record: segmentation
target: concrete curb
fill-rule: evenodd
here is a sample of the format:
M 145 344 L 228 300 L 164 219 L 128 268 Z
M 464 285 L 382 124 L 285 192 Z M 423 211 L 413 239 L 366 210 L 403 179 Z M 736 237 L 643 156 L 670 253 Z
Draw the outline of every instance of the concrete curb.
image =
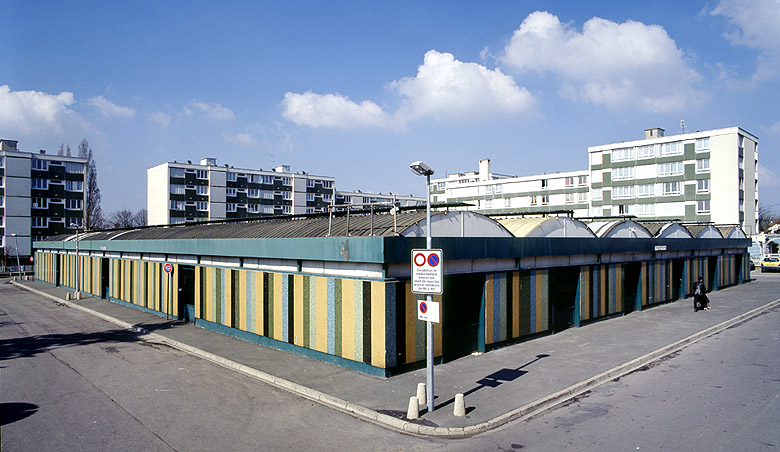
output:
M 672 354 L 692 344 L 780 305 L 780 298 L 740 315 L 653 351 L 561 390 L 487 421 L 466 427 L 432 427 L 386 415 L 360 405 L 337 398 L 313 389 L 267 373 L 192 346 L 143 329 L 129 323 L 59 298 L 55 296 L 17 282 L 10 281 L 16 286 L 128 329 L 143 334 L 139 339 L 150 342 L 161 343 L 256 379 L 285 391 L 374 424 L 404 433 L 428 437 L 453 438 L 467 438 L 496 428 L 516 420 L 527 418 L 543 413 L 606 382 L 629 374 L 659 359 Z

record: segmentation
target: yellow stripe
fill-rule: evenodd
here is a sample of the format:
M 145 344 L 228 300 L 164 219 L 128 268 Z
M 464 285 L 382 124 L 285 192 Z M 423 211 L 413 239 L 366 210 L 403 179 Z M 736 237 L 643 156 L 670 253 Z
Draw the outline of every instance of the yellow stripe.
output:
M 371 335 L 372 365 L 381 368 L 385 368 L 386 364 L 385 357 L 385 290 L 384 283 L 378 282 L 371 282 Z
M 407 282 L 404 284 L 405 294 L 404 292 L 405 300 L 404 304 L 405 310 L 405 349 L 406 363 L 408 363 L 416 361 L 415 344 L 415 336 L 417 303 L 414 295 L 411 291 L 411 284 Z
M 274 283 L 273 316 L 274 314 L 273 323 L 274 326 L 273 331 L 273 338 L 279 340 L 283 340 L 283 291 L 283 279 L 286 275 L 278 273 L 274 273 L 273 276 Z
M 239 304 L 239 323 L 238 328 L 244 331 L 247 331 L 247 303 L 248 295 L 241 296 L 241 294 L 247 294 L 247 283 L 246 285 L 247 271 L 245 270 L 238 270 L 239 274 L 238 282 L 239 284 L 238 291 L 240 303 Z
M 303 307 L 303 301 L 304 297 L 303 292 L 303 283 L 304 277 L 301 275 L 294 275 L 294 316 L 293 323 L 294 336 L 293 340 L 295 345 L 303 346 L 304 340 Z

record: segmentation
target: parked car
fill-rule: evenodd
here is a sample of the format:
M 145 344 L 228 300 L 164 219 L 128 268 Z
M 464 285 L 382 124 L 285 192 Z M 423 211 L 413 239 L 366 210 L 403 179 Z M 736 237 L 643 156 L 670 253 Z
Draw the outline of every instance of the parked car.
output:
M 776 257 L 768 256 L 761 261 L 761 272 L 774 271 L 780 271 L 780 258 Z

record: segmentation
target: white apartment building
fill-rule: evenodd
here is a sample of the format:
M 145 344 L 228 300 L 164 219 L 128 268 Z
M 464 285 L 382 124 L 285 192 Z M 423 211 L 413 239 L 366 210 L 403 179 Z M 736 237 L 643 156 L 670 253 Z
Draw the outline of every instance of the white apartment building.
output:
M 645 139 L 589 147 L 591 216 L 633 215 L 640 220 L 674 220 L 690 222 L 713 222 L 717 224 L 739 224 L 748 235 L 758 232 L 758 138 L 738 127 L 728 128 L 665 136 L 663 128 L 646 129 Z
M 271 170 L 234 168 L 227 165 L 218 166 L 214 158 L 203 158 L 199 164 L 171 162 L 163 163 L 147 170 L 147 208 L 149 225 L 176 224 L 191 222 L 237 218 L 251 218 L 270 215 L 300 214 L 322 212 L 333 200 L 335 178 L 331 177 L 310 175 L 304 172 L 292 173 L 288 165 L 280 165 Z
M 519 177 L 497 174 L 491 172 L 489 159 L 482 159 L 479 163 L 479 172 L 453 173 L 444 178 L 431 179 L 432 202 L 436 204 L 447 203 L 462 203 L 470 205 L 452 208 L 459 210 L 470 210 L 485 214 L 526 214 L 571 211 L 575 216 L 582 217 L 588 216 L 589 212 L 588 184 L 589 174 L 587 170 Z
M 426 206 L 426 198 L 415 197 L 411 195 L 406 196 L 389 193 L 388 194 L 357 191 L 345 191 L 337 190 L 335 197 L 335 206 L 349 205 L 359 209 L 368 208 L 372 205 L 377 206 L 394 206 L 403 207 Z

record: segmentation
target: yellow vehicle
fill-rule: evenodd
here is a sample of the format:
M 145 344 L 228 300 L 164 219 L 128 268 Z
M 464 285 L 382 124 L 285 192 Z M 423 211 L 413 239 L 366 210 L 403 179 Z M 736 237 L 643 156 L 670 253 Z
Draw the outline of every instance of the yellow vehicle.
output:
M 768 256 L 761 261 L 761 272 L 772 271 L 780 271 L 780 258 L 776 257 Z

